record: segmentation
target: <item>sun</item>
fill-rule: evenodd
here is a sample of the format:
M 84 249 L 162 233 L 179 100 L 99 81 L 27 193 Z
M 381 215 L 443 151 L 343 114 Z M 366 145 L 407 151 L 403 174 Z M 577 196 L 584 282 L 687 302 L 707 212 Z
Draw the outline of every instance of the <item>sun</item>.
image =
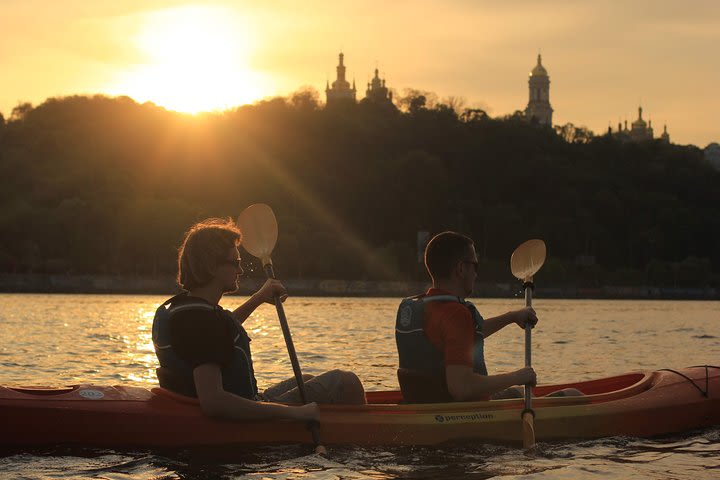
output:
M 143 57 L 144 62 L 124 74 L 112 93 L 127 95 L 139 101 L 150 101 L 168 109 L 190 113 L 225 109 L 235 105 L 249 103 L 269 94 L 269 79 L 248 66 L 255 39 L 253 33 L 235 12 L 226 8 L 198 6 L 188 6 L 145 14 L 142 28 L 134 40 Z

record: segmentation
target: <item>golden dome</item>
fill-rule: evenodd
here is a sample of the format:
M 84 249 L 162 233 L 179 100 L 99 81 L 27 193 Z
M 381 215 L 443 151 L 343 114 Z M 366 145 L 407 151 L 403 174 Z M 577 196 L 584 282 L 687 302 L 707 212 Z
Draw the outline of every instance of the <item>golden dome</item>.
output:
M 547 72 L 543 65 L 541 63 L 541 56 L 542 55 L 538 54 L 537 64 L 533 69 L 531 72 L 531 76 L 547 76 Z

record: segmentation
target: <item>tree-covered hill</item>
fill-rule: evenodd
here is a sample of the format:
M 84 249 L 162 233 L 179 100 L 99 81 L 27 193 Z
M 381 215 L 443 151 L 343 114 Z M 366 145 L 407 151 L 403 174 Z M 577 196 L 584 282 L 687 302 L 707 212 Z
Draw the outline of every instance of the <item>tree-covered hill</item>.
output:
M 60 273 L 173 273 L 176 250 L 185 229 L 195 220 L 209 216 L 235 216 L 249 203 L 268 202 L 279 216 L 280 236 L 275 259 L 283 276 L 359 279 L 416 279 L 424 276 L 417 262 L 417 231 L 459 230 L 473 237 L 482 260 L 482 280 L 508 280 L 508 257 L 517 244 L 533 236 L 545 239 L 550 257 L 543 278 L 561 285 L 642 284 L 689 286 L 719 285 L 720 175 L 704 161 L 700 149 L 654 142 L 624 143 L 568 125 L 556 130 L 527 122 L 519 114 L 493 119 L 480 110 L 457 111 L 441 103 L 428 107 L 420 94 L 404 100 L 404 111 L 366 103 L 323 109 L 312 92 L 301 91 L 288 98 L 277 98 L 218 114 L 187 116 L 122 97 L 73 97 L 50 99 L 38 106 L 20 105 L 0 123 L 0 172 L 6 186 L 0 191 L 0 271 Z

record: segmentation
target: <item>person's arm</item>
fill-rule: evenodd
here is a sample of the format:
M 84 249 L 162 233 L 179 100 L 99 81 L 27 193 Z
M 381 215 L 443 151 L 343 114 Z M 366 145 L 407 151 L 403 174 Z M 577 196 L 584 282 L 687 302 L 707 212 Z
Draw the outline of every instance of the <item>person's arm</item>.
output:
M 242 305 L 232 312 L 233 317 L 238 323 L 242 325 L 252 313 L 257 308 L 263 303 L 267 303 L 274 304 L 274 299 L 276 295 L 284 302 L 287 297 L 287 291 L 280 281 L 272 279 L 268 279 L 260 289 L 254 294 Z
M 523 329 L 528 322 L 532 325 L 536 324 L 538 320 L 537 314 L 532 307 L 526 307 L 519 310 L 508 312 L 504 314 L 484 320 L 483 327 L 483 335 L 486 338 L 496 332 L 508 325 L 515 323 Z
M 447 389 L 455 401 L 466 401 L 483 399 L 494 393 L 514 385 L 524 384 L 535 381 L 535 374 L 532 368 L 526 368 L 513 372 L 503 374 L 486 376 L 473 373 L 473 351 L 475 344 L 474 324 L 470 311 L 458 304 L 449 315 L 446 321 L 439 323 L 440 331 L 439 337 L 443 339 L 442 349 L 444 353 L 444 360 Z M 491 325 L 500 325 L 506 320 L 514 318 L 511 316 L 495 321 L 491 318 Z M 437 336 L 437 332 L 432 329 L 433 325 L 429 325 L 431 336 Z
M 269 419 L 287 419 L 303 421 L 319 420 L 319 409 L 316 403 L 311 403 L 301 406 L 290 406 L 273 403 L 258 402 L 235 395 L 224 390 L 220 367 L 212 362 L 197 366 L 193 371 L 194 381 L 201 409 L 205 415 L 215 418 L 242 420 Z
M 468 401 L 484 399 L 490 395 L 514 385 L 523 385 L 529 383 L 533 385 L 536 383 L 536 376 L 534 371 L 530 366 L 516 371 L 502 374 L 484 376 L 474 373 L 472 367 L 460 365 L 448 365 L 446 368 L 446 379 L 448 390 L 455 401 Z

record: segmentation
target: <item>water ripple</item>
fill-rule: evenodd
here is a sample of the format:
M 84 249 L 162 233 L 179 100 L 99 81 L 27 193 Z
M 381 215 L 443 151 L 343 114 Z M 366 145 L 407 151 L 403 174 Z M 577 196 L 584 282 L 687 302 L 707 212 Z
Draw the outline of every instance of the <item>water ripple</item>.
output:
M 618 437 L 591 441 L 540 445 L 539 455 L 530 458 L 514 448 L 467 444 L 430 448 L 334 448 L 326 458 L 307 455 L 307 447 L 294 446 L 265 449 L 218 460 L 202 460 L 194 453 L 123 452 L 58 450 L 42 452 L 17 452 L 0 456 L 0 478 L 103 478 L 107 479 L 184 478 L 247 478 L 258 479 L 317 478 L 350 479 L 531 477 L 536 478 L 710 478 L 720 470 L 720 428 L 678 436 L 651 440 Z M 42 295 L 6 295 L 0 295 L 3 327 L 0 331 L 0 384 L 33 385 L 62 385 L 82 383 L 123 384 L 147 387 L 155 385 L 154 370 L 157 364 L 148 335 L 154 309 L 166 299 L 158 296 Z M 709 318 L 719 318 L 720 302 L 615 302 L 591 300 L 572 301 L 536 299 L 535 304 L 540 320 L 533 334 L 533 364 L 542 383 L 598 378 L 639 369 L 679 368 L 687 365 L 712 364 L 720 355 L 720 344 L 714 335 L 706 334 Z M 397 389 L 397 359 L 393 329 L 398 299 L 354 299 L 290 298 L 285 306 L 303 372 L 315 374 L 336 368 L 352 369 L 361 377 L 367 390 Z M 260 388 L 294 375 L 273 307 L 265 304 L 245 323 L 254 338 L 252 346 Z M 506 328 L 486 339 L 488 368 L 497 373 L 519 369 L 524 363 L 524 339 L 521 328 Z M 476 303 L 487 318 L 518 307 L 522 300 L 477 299 Z M 225 306 L 233 309 L 243 301 L 238 297 L 228 297 Z M 628 324 L 636 334 L 628 333 Z

